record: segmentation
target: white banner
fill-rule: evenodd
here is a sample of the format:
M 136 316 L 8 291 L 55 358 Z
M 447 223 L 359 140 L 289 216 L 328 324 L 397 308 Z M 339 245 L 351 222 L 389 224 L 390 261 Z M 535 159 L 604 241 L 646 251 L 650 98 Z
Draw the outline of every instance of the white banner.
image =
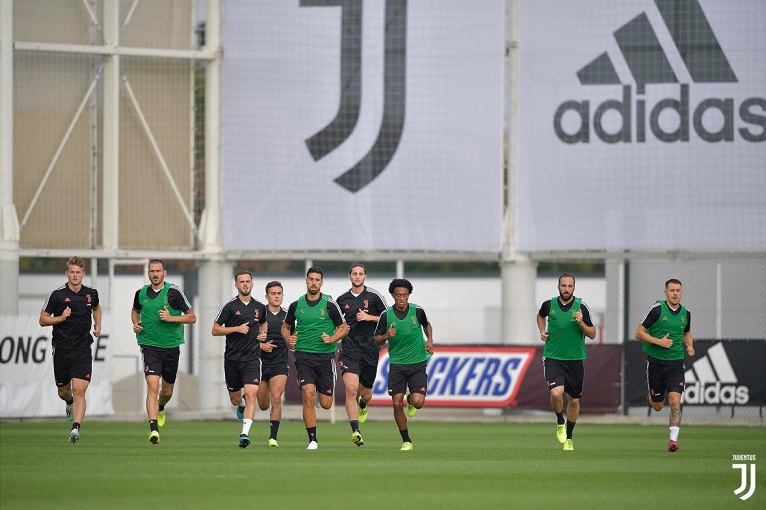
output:
M 524 251 L 570 250 L 643 251 L 766 251 L 766 60 L 762 51 L 766 46 L 766 2 L 755 0 L 720 2 L 716 0 L 645 0 L 628 2 L 551 0 L 520 2 L 519 203 L 517 246 Z
M 0 315 L 0 417 L 65 417 L 65 404 L 58 396 L 54 378 L 51 345 L 52 328 L 38 326 L 39 315 L 26 315 L 18 316 Z M 105 314 L 102 318 L 102 334 L 91 344 L 94 359 L 91 382 L 86 393 L 87 407 L 86 415 L 106 415 L 114 413 L 112 402 L 112 349 L 109 337 L 111 329 L 111 317 Z
M 378 1 L 278 0 L 230 0 L 225 4 L 223 139 L 223 242 L 229 250 L 403 250 L 496 252 L 500 250 L 503 195 L 502 166 L 503 116 L 504 0 L 382 0 Z

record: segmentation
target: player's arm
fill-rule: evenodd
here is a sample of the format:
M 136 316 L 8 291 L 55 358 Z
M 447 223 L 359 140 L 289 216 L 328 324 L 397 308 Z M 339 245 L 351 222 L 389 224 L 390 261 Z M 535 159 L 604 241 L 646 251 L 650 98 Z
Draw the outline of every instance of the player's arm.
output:
M 669 339 L 667 333 L 662 339 L 654 337 L 648 333 L 648 328 L 650 327 L 660 319 L 661 314 L 660 305 L 653 305 L 647 313 L 642 321 L 639 325 L 635 334 L 635 338 L 643 342 L 660 346 L 668 349 L 672 344 L 672 340 Z
M 347 335 L 350 329 L 347 323 L 344 321 L 336 327 L 335 333 L 331 337 L 332 342 L 334 343 L 339 341 Z
M 550 300 L 545 300 L 542 304 L 536 316 L 536 321 L 540 336 L 541 341 L 546 342 L 550 333 L 547 330 L 547 317 L 549 313 L 550 307 Z
M 214 336 L 225 336 L 231 334 L 240 332 L 245 333 L 248 331 L 241 331 L 242 326 L 248 327 L 246 323 L 239 326 L 225 326 L 216 322 L 214 322 L 211 333 Z
M 328 302 L 327 307 L 328 313 L 335 325 L 335 330 L 332 336 L 326 337 L 323 333 L 323 341 L 326 343 L 336 343 L 345 337 L 349 333 L 350 328 L 345 320 L 345 318 L 341 312 L 339 306 L 334 302 Z
M 268 331 L 269 327 L 267 319 L 267 310 L 265 306 L 262 306 L 258 321 L 259 321 L 259 328 L 257 338 L 262 344 L 268 341 Z
M 543 317 L 538 313 L 536 317 L 537 326 L 540 333 L 540 337 L 543 342 L 547 341 L 548 336 L 548 332 L 546 328 L 546 321 L 545 317 Z
M 592 340 L 596 335 L 596 329 L 592 322 L 589 309 L 583 302 L 580 312 L 576 314 L 575 318 L 579 326 L 585 335 Z
M 432 326 L 429 321 L 423 328 L 426 339 L 426 351 L 433 354 L 433 333 Z
M 40 314 L 39 321 L 39 326 L 52 326 L 60 323 L 67 319 L 68 315 L 64 314 L 58 316 L 54 316 L 43 309 Z
M 662 338 L 656 338 L 649 334 L 646 328 L 643 324 L 640 324 L 637 329 L 635 336 L 635 338 L 643 342 L 657 345 L 661 347 L 668 348 L 672 345 L 672 340 L 669 339 L 667 334 Z
M 165 309 L 160 311 L 160 317 L 162 321 L 171 323 L 192 324 L 196 322 L 197 318 L 195 313 L 190 307 L 186 311 L 182 311 L 182 314 L 178 316 L 171 315 L 166 307 Z
M 93 323 L 94 321 L 93 332 L 94 336 L 99 337 L 101 333 L 102 317 L 102 308 L 98 305 L 92 309 Z
M 689 356 L 695 356 L 695 351 L 693 345 L 693 336 L 690 330 L 691 316 L 687 309 L 687 323 L 686 328 L 683 334 L 683 340 L 684 346 L 686 351 Z
M 133 325 L 133 329 L 134 333 L 139 333 L 143 331 L 143 327 L 141 323 L 141 306 L 139 298 L 140 290 L 135 292 L 133 304 L 131 312 L 131 320 Z
M 693 346 L 693 337 L 690 331 L 688 331 L 683 333 L 683 340 L 684 346 L 686 351 L 689 356 L 695 356 L 695 350 Z
M 376 345 L 381 345 L 385 343 L 393 335 L 389 335 L 389 329 L 391 329 L 387 327 L 387 312 L 384 311 L 378 323 L 376 328 L 374 337 L 374 341 Z

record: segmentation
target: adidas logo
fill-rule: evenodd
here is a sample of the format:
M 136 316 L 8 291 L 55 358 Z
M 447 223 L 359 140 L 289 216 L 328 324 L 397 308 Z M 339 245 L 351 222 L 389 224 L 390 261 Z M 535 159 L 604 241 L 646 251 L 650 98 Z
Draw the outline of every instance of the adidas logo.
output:
M 741 405 L 749 403 L 749 387 L 736 385 L 738 381 L 722 343 L 717 343 L 707 351 L 706 355 L 693 363 L 692 368 L 685 372 L 686 387 L 683 396 L 683 402 L 687 404 L 737 404 Z
M 647 113 L 649 129 L 656 139 L 665 142 L 688 142 L 690 138 L 690 118 L 694 133 L 705 142 L 735 141 L 735 111 L 739 114 L 740 127 L 736 131 L 741 139 L 748 142 L 766 142 L 766 98 L 760 97 L 747 98 L 736 108 L 734 98 L 704 98 L 695 105 L 690 105 L 689 84 L 679 82 L 678 76 L 663 48 L 675 48 L 693 83 L 738 83 L 737 77 L 700 5 L 698 0 L 654 0 L 663 23 L 660 33 L 669 33 L 670 40 L 661 41 L 647 14 L 643 12 L 615 31 L 614 35 L 619 51 L 635 83 L 635 98 L 632 85 L 622 81 L 608 52 L 604 52 L 576 72 L 581 85 L 622 85 L 622 98 L 606 100 L 597 106 L 592 116 L 590 101 L 568 100 L 559 105 L 554 116 L 554 129 L 559 139 L 567 144 L 590 143 L 592 125 L 596 136 L 605 143 L 645 143 L 647 134 Z M 647 85 L 679 83 L 679 96 L 659 99 L 651 108 L 645 97 Z M 620 129 L 606 130 L 604 118 L 606 114 L 613 118 L 615 113 L 620 119 Z M 676 129 L 669 130 L 659 122 L 661 116 L 675 116 L 678 120 Z M 702 117 L 721 117 L 723 121 L 714 127 L 705 124 Z M 579 128 L 571 128 L 577 122 L 564 122 L 564 116 L 579 118 Z

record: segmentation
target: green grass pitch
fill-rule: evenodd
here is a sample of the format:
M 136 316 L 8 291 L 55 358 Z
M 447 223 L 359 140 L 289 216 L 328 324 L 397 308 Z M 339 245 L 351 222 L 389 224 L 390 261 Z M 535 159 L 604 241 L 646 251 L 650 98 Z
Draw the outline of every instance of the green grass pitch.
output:
M 399 452 L 401 441 L 393 421 L 363 423 L 364 447 L 352 445 L 348 423 L 318 423 L 319 451 L 306 451 L 306 432 L 301 422 L 284 422 L 280 429 L 278 449 L 266 447 L 268 423 L 257 421 L 251 432 L 252 445 L 244 450 L 238 448 L 239 422 L 174 421 L 170 414 L 159 445 L 149 445 L 147 424 L 100 421 L 85 422 L 79 444 L 68 444 L 68 422 L 0 423 L 0 509 L 43 508 L 217 509 L 251 508 L 258 509 L 448 509 L 565 508 L 570 509 L 629 508 L 766 509 L 766 428 L 684 426 L 681 430 L 679 453 L 667 453 L 667 426 L 578 424 L 574 438 L 575 452 L 563 452 L 555 437 L 554 424 L 418 422 L 417 417 L 409 423 L 415 451 Z M 748 501 L 741 501 L 733 492 L 740 484 L 740 470 L 732 468 L 732 455 L 757 455 L 757 490 Z

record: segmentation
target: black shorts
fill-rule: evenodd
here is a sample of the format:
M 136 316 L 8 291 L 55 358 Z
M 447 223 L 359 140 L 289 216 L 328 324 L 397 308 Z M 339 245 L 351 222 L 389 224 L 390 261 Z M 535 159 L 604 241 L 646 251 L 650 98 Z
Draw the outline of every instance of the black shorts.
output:
M 336 375 L 336 365 L 334 353 L 310 353 L 295 351 L 295 366 L 297 374 L 298 385 L 301 387 L 307 384 L 311 384 L 315 386 L 318 394 L 333 396 L 334 394 Z
M 242 361 L 225 359 L 224 364 L 225 382 L 229 392 L 236 392 L 242 389 L 245 384 L 259 385 L 261 380 L 261 359 Z
M 286 364 L 280 364 L 262 365 L 262 374 L 261 381 L 269 382 L 273 377 L 281 375 L 285 376 L 289 375 L 289 365 L 285 363 Z
M 388 385 L 388 395 L 402 394 L 406 392 L 407 388 L 413 393 L 427 394 L 427 374 L 426 370 L 428 361 L 411 364 L 390 364 L 389 368 Z
M 351 351 L 341 349 L 339 352 L 339 358 L 338 365 L 343 373 L 352 373 L 358 375 L 360 384 L 364 387 L 369 388 L 373 387 L 377 373 L 377 369 L 379 356 L 376 352 L 363 352 L 351 350 Z
M 570 397 L 578 399 L 582 397 L 584 381 L 584 366 L 582 360 L 559 360 L 543 357 L 544 377 L 549 391 L 556 387 L 564 386 L 564 390 Z
M 176 380 L 179 362 L 180 352 L 180 347 L 166 348 L 144 345 L 139 345 L 141 352 L 144 365 L 144 376 L 154 375 L 161 376 L 163 380 L 170 384 L 174 384 Z
M 78 349 L 57 349 L 53 348 L 53 358 L 54 376 L 57 386 L 60 387 L 68 385 L 72 379 L 76 378 L 90 382 L 92 370 L 92 355 L 90 347 Z
M 650 396 L 653 402 L 663 402 L 665 397 L 665 392 L 675 392 L 683 394 L 685 386 L 685 366 L 682 360 L 661 360 L 650 357 L 647 360 L 647 383 Z

